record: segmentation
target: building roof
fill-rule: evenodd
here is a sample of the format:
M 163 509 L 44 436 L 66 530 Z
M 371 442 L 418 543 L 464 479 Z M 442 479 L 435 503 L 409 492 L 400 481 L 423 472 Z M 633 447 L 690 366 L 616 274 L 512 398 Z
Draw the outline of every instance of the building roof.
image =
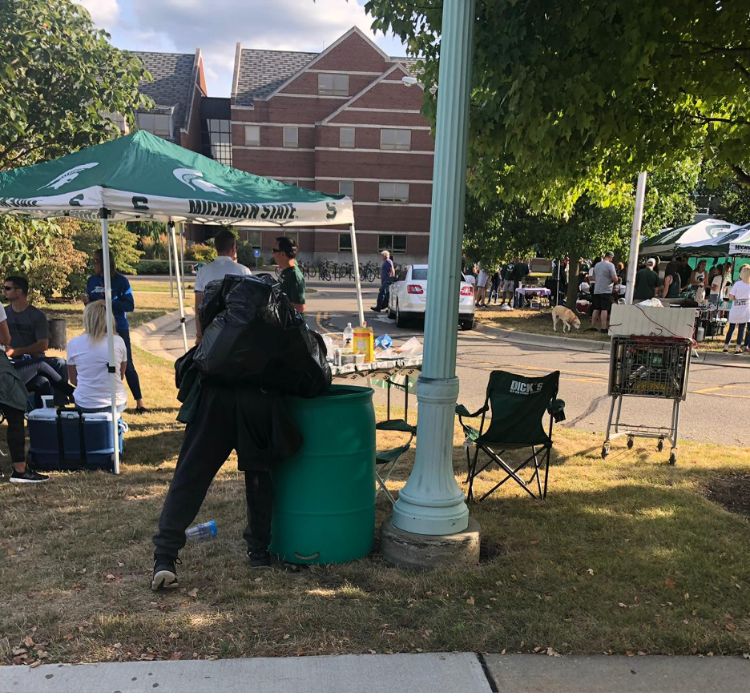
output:
M 306 52 L 271 50 L 241 49 L 239 60 L 239 71 L 236 88 L 236 92 L 232 94 L 233 102 L 238 105 L 251 106 L 255 99 L 265 99 L 280 86 L 307 66 L 307 65 L 320 54 L 316 52 Z M 408 58 L 391 58 L 392 61 L 402 63 L 408 70 L 412 70 L 416 59 Z
M 187 126 L 185 123 L 191 102 L 196 81 L 196 54 L 168 53 L 159 52 L 129 51 L 129 54 L 137 56 L 153 77 L 153 82 L 142 82 L 139 86 L 140 92 L 152 98 L 157 108 L 174 107 L 174 126 L 176 131 Z

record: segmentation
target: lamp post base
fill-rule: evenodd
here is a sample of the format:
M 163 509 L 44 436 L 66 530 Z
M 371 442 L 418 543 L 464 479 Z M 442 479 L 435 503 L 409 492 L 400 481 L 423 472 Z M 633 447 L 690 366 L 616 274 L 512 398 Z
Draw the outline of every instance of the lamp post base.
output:
M 387 561 L 401 568 L 421 570 L 429 570 L 442 568 L 471 566 L 479 564 L 480 542 L 480 531 L 478 521 L 469 517 L 468 527 L 461 532 L 447 535 L 423 535 L 404 531 L 394 526 L 390 519 L 385 521 L 381 528 L 381 553 Z

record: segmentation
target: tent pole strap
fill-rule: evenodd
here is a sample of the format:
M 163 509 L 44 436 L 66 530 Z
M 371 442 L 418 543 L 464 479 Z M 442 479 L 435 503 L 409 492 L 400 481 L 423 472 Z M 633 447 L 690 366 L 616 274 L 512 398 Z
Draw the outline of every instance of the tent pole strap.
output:
M 359 320 L 360 326 L 364 326 L 365 321 L 364 314 L 359 266 L 358 248 L 357 247 L 355 227 L 353 221 L 350 227 L 352 248 L 354 273 L 356 289 Z
M 117 381 L 116 372 L 120 369 L 115 366 L 114 349 L 114 322 L 112 310 L 112 298 L 110 256 L 108 234 L 108 217 L 109 213 L 106 208 L 100 208 L 102 247 L 102 257 L 105 294 L 107 341 L 108 345 L 108 371 L 110 379 L 111 417 L 112 416 L 114 473 L 120 474 L 119 433 L 117 407 Z
M 176 262 L 175 267 L 175 272 L 178 300 L 178 304 L 180 316 L 180 322 L 183 340 L 184 350 L 186 353 L 188 350 L 188 343 L 186 329 L 186 323 L 184 305 L 184 297 L 179 259 L 179 255 L 175 232 L 175 223 L 170 219 L 167 225 L 169 243 L 173 252 L 173 258 Z

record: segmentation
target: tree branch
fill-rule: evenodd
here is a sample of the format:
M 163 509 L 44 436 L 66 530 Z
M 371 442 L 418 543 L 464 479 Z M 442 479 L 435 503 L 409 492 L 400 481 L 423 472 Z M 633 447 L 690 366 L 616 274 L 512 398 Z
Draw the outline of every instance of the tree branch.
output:
M 736 164 L 732 164 L 730 167 L 736 176 L 740 184 L 745 188 L 750 189 L 750 174 L 744 169 L 740 166 Z
M 710 117 L 700 114 L 691 114 L 690 117 L 694 120 L 703 123 L 711 123 L 715 122 L 726 123 L 734 125 L 738 124 L 749 125 L 750 121 L 740 118 L 736 118 Z

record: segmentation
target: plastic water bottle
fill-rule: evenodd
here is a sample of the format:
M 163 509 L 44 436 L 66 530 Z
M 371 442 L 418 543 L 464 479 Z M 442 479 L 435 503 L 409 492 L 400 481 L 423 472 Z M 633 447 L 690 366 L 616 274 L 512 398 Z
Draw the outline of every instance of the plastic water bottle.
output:
M 346 327 L 343 332 L 343 344 L 345 349 L 351 350 L 353 343 L 354 331 L 351 323 L 348 323 Z
M 196 542 L 206 541 L 216 537 L 218 532 L 216 523 L 213 519 L 203 523 L 192 526 L 186 530 L 186 537 L 189 542 Z

